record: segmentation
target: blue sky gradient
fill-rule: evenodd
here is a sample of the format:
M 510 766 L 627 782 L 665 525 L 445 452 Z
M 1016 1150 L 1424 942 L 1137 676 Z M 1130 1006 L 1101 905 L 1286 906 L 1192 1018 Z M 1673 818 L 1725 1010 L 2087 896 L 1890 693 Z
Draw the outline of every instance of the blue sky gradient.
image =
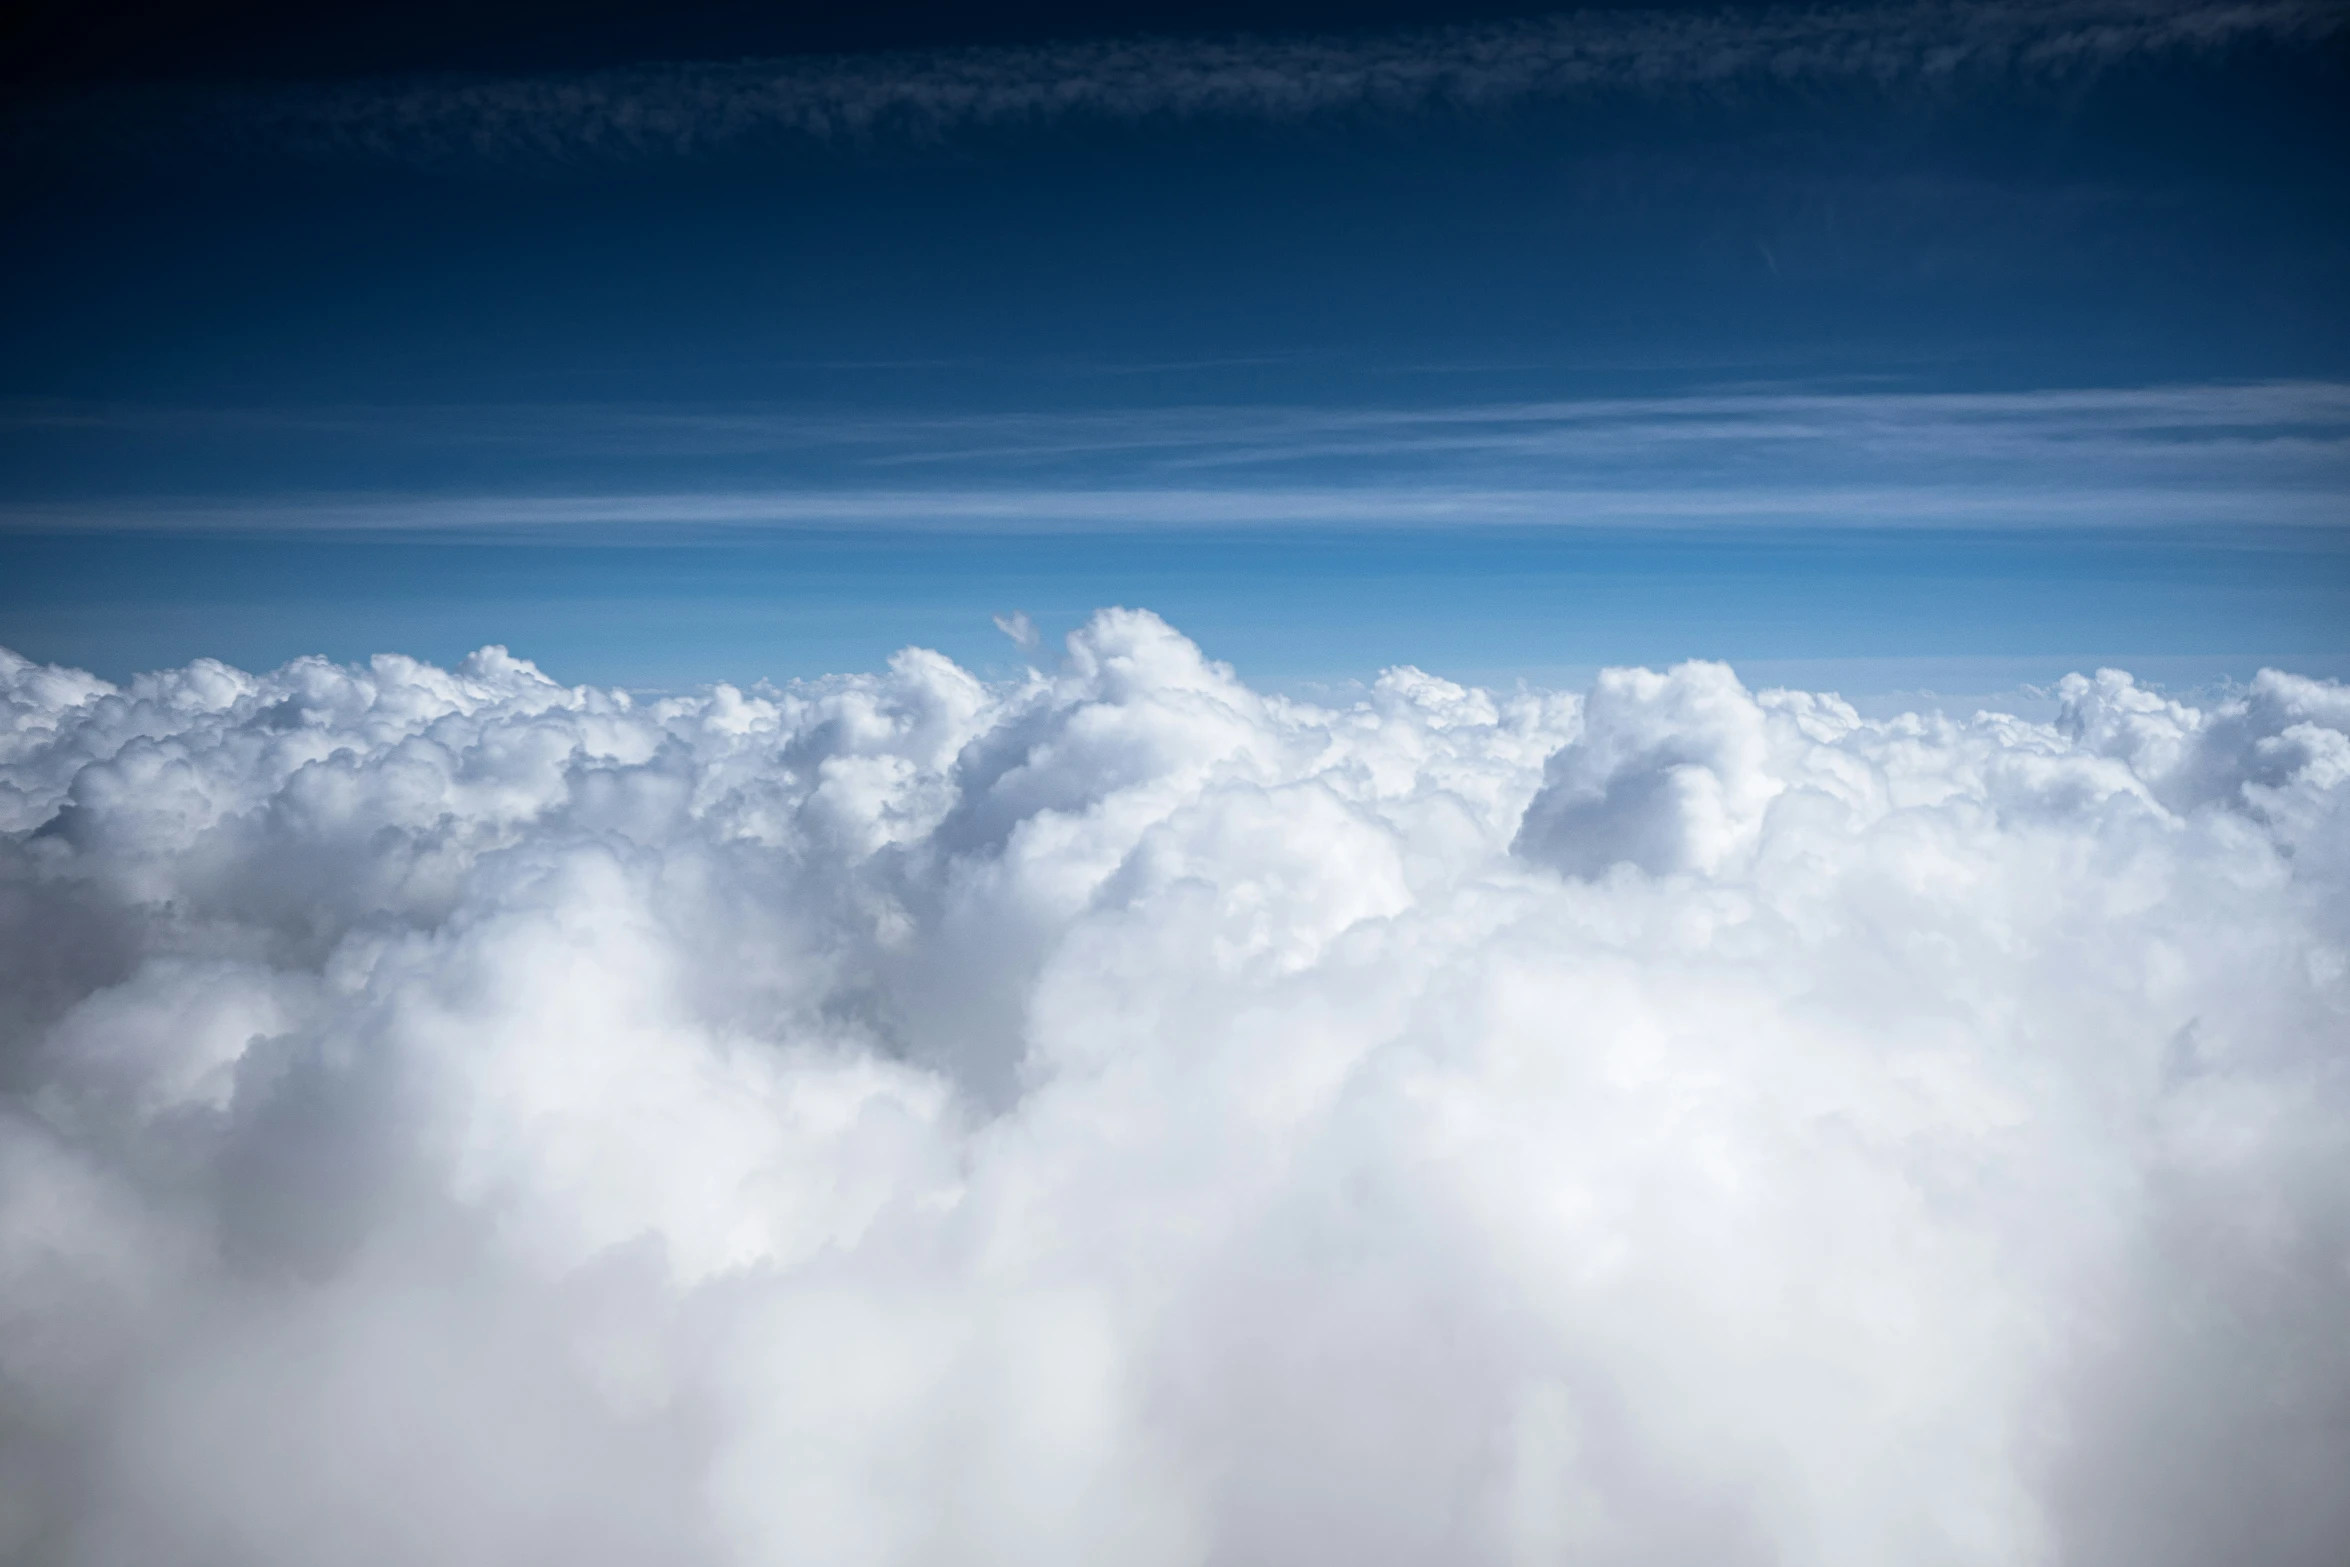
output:
M 1386 13 L 1252 37 L 1169 24 L 851 55 L 506 60 L 442 70 L 89 82 L 25 98 L 6 126 L 4 172 L 20 235 L 0 272 L 0 644 L 115 675 L 211 653 L 249 664 L 395 648 L 441 658 L 499 640 L 567 677 L 655 687 L 866 666 L 911 641 L 986 665 L 1017 658 L 990 618 L 1019 608 L 1053 633 L 1104 602 L 1151 606 L 1264 682 L 1347 681 L 1400 661 L 1482 679 L 1563 678 L 1600 664 L 1717 655 L 1858 690 L 1992 690 L 2106 660 L 2192 685 L 2275 663 L 2339 674 L 2350 660 L 2350 186 L 2344 181 L 2346 32 L 2339 7 L 2179 4 L 1695 10 L 1653 6 L 1432 28 Z

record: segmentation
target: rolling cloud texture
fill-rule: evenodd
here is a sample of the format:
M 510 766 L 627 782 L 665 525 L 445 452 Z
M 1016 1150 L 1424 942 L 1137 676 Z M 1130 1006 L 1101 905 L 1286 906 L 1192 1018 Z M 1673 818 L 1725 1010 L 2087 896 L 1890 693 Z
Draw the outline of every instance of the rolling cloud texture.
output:
M 1609 671 L 1585 695 L 1484 693 L 1401 668 L 1346 707 L 1259 695 L 1148 613 L 1102 612 L 1053 670 L 994 685 L 920 650 L 875 675 L 654 700 L 558 684 L 496 648 L 445 671 L 397 657 L 252 675 L 204 662 L 125 685 L 0 657 L 0 1556 L 67 1564 L 679 1563 L 2335 1563 L 2350 1543 L 2350 1082 L 2350 691 L 2278 672 L 2199 710 L 2108 672 L 2068 678 L 2051 725 L 1992 714 L 1865 721 L 1832 696 L 1746 689 L 1724 665 Z

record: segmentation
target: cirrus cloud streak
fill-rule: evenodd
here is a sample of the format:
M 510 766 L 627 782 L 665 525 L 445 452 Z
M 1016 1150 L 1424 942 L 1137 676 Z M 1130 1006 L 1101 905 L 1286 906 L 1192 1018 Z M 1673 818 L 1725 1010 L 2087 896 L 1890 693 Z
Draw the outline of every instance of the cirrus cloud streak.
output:
M 1876 84 L 2060 76 L 2139 60 L 2200 57 L 2247 45 L 2304 47 L 2339 35 L 2342 11 L 2319 0 L 2072 0 L 2056 4 L 1930 2 L 1911 5 L 1682 12 L 1594 11 L 1516 22 L 1352 36 L 1110 39 L 889 55 L 649 65 L 556 76 L 420 79 L 317 86 L 115 93 L 41 106 L 18 123 L 20 151 L 106 147 L 172 158 L 195 146 L 241 145 L 327 161 L 527 168 L 700 155 L 782 138 L 826 144 L 1070 120 L 1285 119 L 1352 110 L 1491 107 L 1516 101 L 1611 93 L 1707 93 L 1782 84 Z

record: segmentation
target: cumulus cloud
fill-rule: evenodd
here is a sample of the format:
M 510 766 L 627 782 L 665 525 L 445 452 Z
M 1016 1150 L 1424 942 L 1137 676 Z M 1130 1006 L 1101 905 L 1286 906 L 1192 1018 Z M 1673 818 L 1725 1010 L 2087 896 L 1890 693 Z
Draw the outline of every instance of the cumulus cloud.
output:
M 1526 99 L 1614 92 L 1690 92 L 1778 83 L 1891 83 L 2064 74 L 2135 60 L 2203 56 L 2249 43 L 2301 48 L 2339 34 L 2343 13 L 2325 0 L 1931 0 L 1913 5 L 1587 12 L 1483 25 L 1301 38 L 1124 38 L 829 58 L 667 63 L 553 76 L 424 79 L 258 91 L 114 94 L 94 105 L 49 105 L 20 122 L 20 149 L 52 151 L 110 143 L 164 156 L 226 138 L 318 159 L 526 167 L 703 154 L 774 138 L 829 142 L 1083 119 L 1123 121 L 1187 117 L 1286 119 L 1337 111 L 1491 106 Z
M 1723 665 L 1608 672 L 1584 695 L 1480 692 L 1401 668 L 1342 706 L 1258 694 L 1148 613 L 1102 612 L 1053 667 L 994 685 L 916 649 L 877 674 L 650 700 L 560 684 L 495 648 L 446 671 L 396 656 L 249 674 L 207 661 L 118 685 L 0 654 L 0 1558 L 50 1564 L 695 1563 L 2337 1563 L 2350 1547 L 2350 1083 L 2350 691 L 2278 672 L 2198 709 L 2107 671 L 2066 680 L 2054 724 L 1989 713 L 1866 721 L 1833 696 L 1748 689 Z

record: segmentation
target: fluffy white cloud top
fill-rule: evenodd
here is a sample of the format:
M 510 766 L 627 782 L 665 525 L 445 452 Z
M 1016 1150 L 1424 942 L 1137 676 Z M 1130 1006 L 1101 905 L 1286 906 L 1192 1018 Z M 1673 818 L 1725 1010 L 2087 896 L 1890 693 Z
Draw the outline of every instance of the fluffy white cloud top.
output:
M 652 701 L 560 684 L 493 648 L 448 671 L 395 657 L 250 675 L 206 661 L 120 686 L 0 654 L 0 1559 L 77 1567 L 884 1564 L 2307 1564 L 2350 1556 L 2350 690 L 2278 673 L 2199 711 L 2107 672 L 2067 680 L 2053 725 L 1992 714 L 1865 721 L 1832 696 L 1749 690 L 1723 665 L 1607 672 L 1585 696 L 1471 691 L 1405 668 L 1342 708 L 1259 695 L 1148 613 L 1109 611 L 1072 637 L 1059 668 L 994 686 L 919 650 L 879 674 Z

